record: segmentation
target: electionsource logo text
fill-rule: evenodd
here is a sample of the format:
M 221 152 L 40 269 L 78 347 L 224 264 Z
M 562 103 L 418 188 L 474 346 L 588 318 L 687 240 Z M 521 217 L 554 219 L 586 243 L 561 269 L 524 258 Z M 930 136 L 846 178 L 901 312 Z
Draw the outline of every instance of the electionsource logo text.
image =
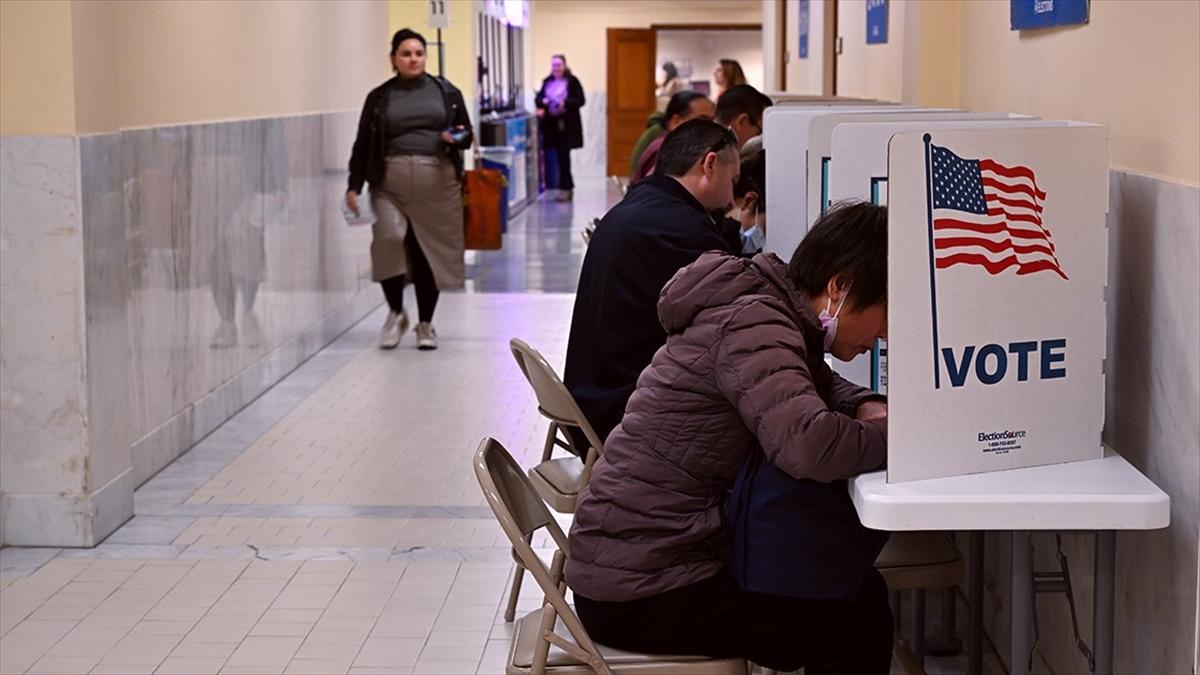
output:
M 978 435 L 978 442 L 1024 438 L 1028 433 L 1024 430 L 1004 430 L 1006 431 L 988 433 L 980 432 Z

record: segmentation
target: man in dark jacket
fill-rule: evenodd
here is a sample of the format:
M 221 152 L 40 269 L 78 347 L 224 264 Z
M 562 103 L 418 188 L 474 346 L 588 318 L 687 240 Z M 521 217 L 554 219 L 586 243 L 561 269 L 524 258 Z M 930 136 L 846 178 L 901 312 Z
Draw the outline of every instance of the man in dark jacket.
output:
M 602 440 L 619 422 L 639 375 L 666 340 L 666 333 L 658 319 L 656 307 L 661 289 L 677 271 L 711 249 L 735 254 L 741 249 L 737 234 L 709 214 L 728 211 L 739 170 L 737 137 L 726 128 L 705 119 L 684 123 L 670 134 L 660 150 L 656 173 L 640 182 L 600 222 L 585 254 L 573 315 L 567 353 L 564 382 Z

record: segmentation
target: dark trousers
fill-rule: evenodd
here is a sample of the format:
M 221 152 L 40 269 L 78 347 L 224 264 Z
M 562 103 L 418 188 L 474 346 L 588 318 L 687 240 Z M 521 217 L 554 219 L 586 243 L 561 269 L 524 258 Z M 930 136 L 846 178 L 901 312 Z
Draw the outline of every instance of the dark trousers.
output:
M 405 248 L 408 255 L 409 270 L 408 275 L 414 285 L 417 299 L 419 322 L 431 322 L 440 295 L 432 269 L 420 246 L 415 233 L 410 226 L 405 236 Z M 385 279 L 380 282 L 386 299 L 391 310 L 398 313 L 403 311 L 403 293 L 407 276 L 401 275 Z
M 574 190 L 574 184 L 571 170 L 570 155 L 570 147 L 565 142 L 561 144 L 549 145 L 545 146 L 546 172 L 546 189 Z
M 804 667 L 806 675 L 886 675 L 890 670 L 893 629 L 885 582 L 874 570 L 854 601 L 801 600 L 743 592 L 726 572 L 689 586 L 628 602 L 596 602 L 575 594 L 575 609 L 592 638 L 605 646 L 644 653 L 705 655 L 717 658 L 744 657 L 766 668 L 787 672 Z

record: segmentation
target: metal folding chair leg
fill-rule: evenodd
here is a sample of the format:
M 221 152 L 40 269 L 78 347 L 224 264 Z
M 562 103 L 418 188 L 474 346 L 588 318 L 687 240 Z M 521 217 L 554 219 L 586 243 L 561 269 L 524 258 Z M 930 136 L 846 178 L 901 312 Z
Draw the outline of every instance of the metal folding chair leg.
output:
M 515 568 L 510 594 L 504 614 L 504 621 L 509 622 L 514 621 L 516 608 L 519 599 L 519 595 L 525 570 L 518 563 Z
M 910 647 L 914 657 L 920 663 L 924 663 L 925 649 L 925 604 L 926 597 L 924 589 L 915 589 L 911 591 L 913 599 L 911 610 L 910 641 Z

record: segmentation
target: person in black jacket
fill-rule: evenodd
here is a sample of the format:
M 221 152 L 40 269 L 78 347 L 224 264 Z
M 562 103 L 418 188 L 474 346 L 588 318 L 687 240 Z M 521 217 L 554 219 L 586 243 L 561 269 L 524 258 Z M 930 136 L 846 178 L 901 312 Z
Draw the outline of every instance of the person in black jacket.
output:
M 602 440 L 618 425 L 640 374 L 667 339 L 655 307 L 664 284 L 681 268 L 695 261 L 704 251 L 716 250 L 736 254 L 740 249 L 736 221 L 716 220 L 712 214 L 727 212 L 733 202 L 733 186 L 739 175 L 738 141 L 733 132 L 709 120 L 690 120 L 670 133 L 661 147 L 655 174 L 641 181 L 599 222 L 585 254 L 572 319 L 563 381 Z
M 378 341 L 381 349 L 396 348 L 410 321 L 403 307 L 403 293 L 406 277 L 414 283 L 418 305 L 417 348 L 425 350 L 436 349 L 437 342 L 432 320 L 440 289 L 463 287 L 465 275 L 463 255 L 464 241 L 461 184 L 463 165 L 461 151 L 471 146 L 474 137 L 462 93 L 445 79 L 426 74 L 426 41 L 420 34 L 404 28 L 393 35 L 391 57 L 396 76 L 367 94 L 349 164 L 348 188 L 345 198 L 347 209 L 357 214 L 363 183 L 371 185 L 371 205 L 377 215 L 371 248 L 372 278 L 381 283 L 390 311 Z
M 544 80 L 535 100 L 546 159 L 546 190 L 557 190 L 557 201 L 571 201 L 574 186 L 570 163 L 570 150 L 583 147 L 583 136 L 580 109 L 585 103 L 585 95 L 581 84 L 567 67 L 564 55 L 553 55 L 551 62 L 551 74 Z

